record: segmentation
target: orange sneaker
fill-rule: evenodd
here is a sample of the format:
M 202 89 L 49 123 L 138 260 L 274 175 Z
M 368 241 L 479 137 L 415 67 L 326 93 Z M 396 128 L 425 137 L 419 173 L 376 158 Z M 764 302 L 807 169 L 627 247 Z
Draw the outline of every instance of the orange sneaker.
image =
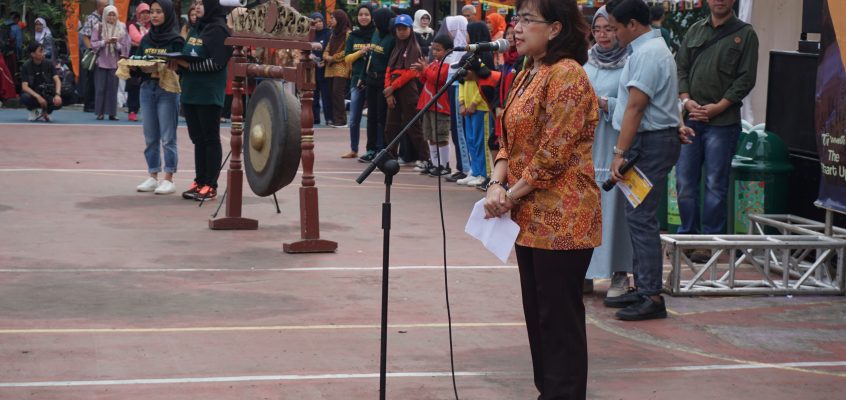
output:
M 199 187 L 196 181 L 193 181 L 190 186 L 186 191 L 182 192 L 182 198 L 188 200 L 194 199 Z
M 197 201 L 205 201 L 214 200 L 217 194 L 216 190 L 217 189 L 207 185 L 205 185 L 198 189 L 194 198 Z

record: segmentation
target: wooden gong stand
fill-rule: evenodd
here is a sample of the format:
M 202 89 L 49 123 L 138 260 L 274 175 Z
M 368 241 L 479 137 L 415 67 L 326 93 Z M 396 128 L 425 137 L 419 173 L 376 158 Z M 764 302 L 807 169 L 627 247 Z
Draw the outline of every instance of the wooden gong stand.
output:
M 270 38 L 246 33 L 237 33 L 226 39 L 225 44 L 233 46 L 234 50 L 229 68 L 233 71 L 231 118 L 231 156 L 227 179 L 228 194 L 225 201 L 225 216 L 209 219 L 209 227 L 214 230 L 254 230 L 258 228 L 258 220 L 241 217 L 244 172 L 242 164 L 244 108 L 242 100 L 246 78 L 251 77 L 281 79 L 293 83 L 300 94 L 301 108 L 301 160 L 303 172 L 299 196 L 301 235 L 300 240 L 289 243 L 283 243 L 283 250 L 288 253 L 333 252 L 337 250 L 337 242 L 319 239 L 318 191 L 313 173 L 314 160 L 313 91 L 316 87 L 315 64 L 308 58 L 313 45 L 310 40 L 298 40 Z M 248 63 L 242 51 L 244 46 L 272 49 L 288 49 L 301 51 L 300 61 L 293 67 L 274 66 Z M 314 38 L 314 30 L 309 33 L 309 38 Z

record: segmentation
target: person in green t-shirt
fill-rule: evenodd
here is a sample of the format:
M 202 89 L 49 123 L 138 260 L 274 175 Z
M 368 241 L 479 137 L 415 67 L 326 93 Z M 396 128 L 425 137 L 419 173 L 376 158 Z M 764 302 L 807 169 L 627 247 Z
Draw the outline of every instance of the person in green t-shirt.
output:
M 195 163 L 196 175 L 190 187 L 182 193 L 183 198 L 197 201 L 216 199 L 219 174 L 222 160 L 222 150 L 220 138 L 220 119 L 224 101 L 227 76 L 227 64 L 232 54 L 233 48 L 224 44 L 226 38 L 231 35 L 226 23 L 226 9 L 221 6 L 218 0 L 204 0 L 195 6 L 199 22 L 190 29 L 182 53 L 189 58 L 172 61 L 180 68 L 182 89 L 181 105 L 183 109 L 190 137 L 195 149 Z

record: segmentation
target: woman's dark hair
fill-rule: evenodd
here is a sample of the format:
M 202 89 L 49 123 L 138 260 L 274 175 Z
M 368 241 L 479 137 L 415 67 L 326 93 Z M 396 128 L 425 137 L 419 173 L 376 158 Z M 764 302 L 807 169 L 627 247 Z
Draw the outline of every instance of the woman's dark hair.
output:
M 659 4 L 655 4 L 657 5 L 653 5 L 650 9 L 650 20 L 653 21 L 661 20 L 664 16 L 665 13 L 664 6 Z
M 587 38 L 590 33 L 590 27 L 585 21 L 577 5 L 576 0 L 517 0 L 515 9 L 519 10 L 528 5 L 534 5 L 543 19 L 551 23 L 560 22 L 562 26 L 561 32 L 548 42 L 547 53 L 541 61 L 545 64 L 553 64 L 565 58 L 570 58 L 581 64 L 585 64 L 588 59 L 588 52 L 589 44 Z
M 643 0 L 613 0 L 606 4 L 606 10 L 611 15 L 621 24 L 626 25 L 632 20 L 634 20 L 641 24 L 646 26 L 650 25 L 650 9 Z
M 448 50 L 453 49 L 454 46 L 452 38 L 448 35 L 442 34 L 440 34 L 433 39 L 433 43 L 437 43 L 444 47 L 444 49 Z

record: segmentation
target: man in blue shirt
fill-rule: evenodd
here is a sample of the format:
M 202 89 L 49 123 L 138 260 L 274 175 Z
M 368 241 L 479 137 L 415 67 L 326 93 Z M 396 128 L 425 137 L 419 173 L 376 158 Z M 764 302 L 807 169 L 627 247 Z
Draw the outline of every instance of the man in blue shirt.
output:
M 3 23 L 8 26 L 9 32 L 9 39 L 12 44 L 13 42 L 15 55 L 19 61 L 22 57 L 23 34 L 19 24 L 21 18 L 19 12 L 11 12 L 9 18 Z M 3 47 L 7 45 L 7 43 L 2 43 Z
M 621 46 L 628 46 L 630 55 L 621 75 L 618 92 L 618 105 L 612 118 L 613 128 L 620 130 L 611 169 L 614 180 L 622 180 L 620 169 L 626 158 L 641 154 L 637 166 L 651 182 L 654 188 L 636 208 L 627 203 L 626 214 L 631 231 L 634 259 L 633 267 L 636 289 L 620 296 L 605 298 L 605 306 L 624 309 L 617 312 L 616 317 L 623 320 L 641 320 L 666 318 L 666 309 L 661 295 L 663 262 L 657 211 L 660 199 L 657 188 L 666 185 L 667 175 L 677 160 L 680 152 L 678 90 L 676 64 L 660 33 L 650 28 L 650 10 L 643 0 L 613 0 L 607 4 L 610 25 L 615 29 Z

